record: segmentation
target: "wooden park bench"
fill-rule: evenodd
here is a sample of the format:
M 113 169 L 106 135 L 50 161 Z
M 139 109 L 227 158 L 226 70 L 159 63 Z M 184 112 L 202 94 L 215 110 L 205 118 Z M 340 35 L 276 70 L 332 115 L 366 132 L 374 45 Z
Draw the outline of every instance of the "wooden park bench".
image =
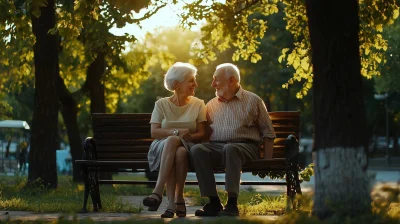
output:
M 153 140 L 150 133 L 150 123 L 151 113 L 121 114 L 115 114 L 95 113 L 92 115 L 93 133 L 93 138 L 90 137 L 85 140 L 84 147 L 84 159 L 74 161 L 81 166 L 83 176 L 85 185 L 84 202 L 82 211 L 86 213 L 86 207 L 88 196 L 91 196 L 95 212 L 102 208 L 99 188 L 99 184 L 155 184 L 156 181 L 118 180 L 99 180 L 98 172 L 144 172 L 149 171 L 147 156 L 150 144 Z M 300 119 L 300 112 L 294 111 L 287 112 L 269 112 L 276 134 L 273 150 L 273 159 L 263 160 L 264 151 L 260 147 L 260 157 L 261 159 L 249 162 L 243 166 L 243 172 L 250 172 L 262 176 L 270 172 L 284 172 L 286 175 L 286 182 L 278 181 L 263 181 L 241 182 L 241 185 L 286 185 L 288 198 L 292 199 L 292 205 L 295 206 L 294 199 L 296 193 L 301 194 L 300 184 L 298 174 L 298 166 L 299 144 L 298 146 Z M 194 181 L 187 181 L 185 185 L 197 185 L 198 183 Z M 224 173 L 224 168 L 215 169 L 215 173 Z M 217 182 L 218 185 L 224 185 L 224 182 Z M 188 172 L 194 172 L 192 169 Z

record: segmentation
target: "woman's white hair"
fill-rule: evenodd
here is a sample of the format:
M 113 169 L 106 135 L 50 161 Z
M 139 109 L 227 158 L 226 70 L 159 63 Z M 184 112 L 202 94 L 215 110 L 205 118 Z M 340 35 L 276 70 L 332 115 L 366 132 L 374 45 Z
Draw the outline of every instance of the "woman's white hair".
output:
M 189 63 L 177 62 L 175 64 L 171 66 L 165 75 L 164 80 L 164 85 L 166 89 L 172 92 L 174 92 L 174 83 L 177 82 L 182 82 L 185 80 L 186 76 L 194 74 L 192 75 L 196 76 L 197 74 L 197 68 Z
M 237 66 L 231 63 L 224 63 L 219 65 L 218 65 L 214 74 L 217 75 L 221 73 L 226 75 L 227 79 L 228 78 L 233 76 L 240 84 L 240 72 Z

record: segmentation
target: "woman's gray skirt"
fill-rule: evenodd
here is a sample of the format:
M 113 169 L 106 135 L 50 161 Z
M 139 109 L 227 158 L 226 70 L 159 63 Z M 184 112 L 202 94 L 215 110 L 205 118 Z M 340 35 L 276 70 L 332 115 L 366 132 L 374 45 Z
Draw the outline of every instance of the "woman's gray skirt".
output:
M 162 154 L 167 137 L 162 139 L 157 139 L 153 141 L 150 147 L 148 154 L 148 159 L 150 171 L 158 171 L 160 167 L 160 163 Z M 191 142 L 187 142 L 181 138 L 182 145 L 187 151 L 189 153 L 190 148 L 195 144 Z

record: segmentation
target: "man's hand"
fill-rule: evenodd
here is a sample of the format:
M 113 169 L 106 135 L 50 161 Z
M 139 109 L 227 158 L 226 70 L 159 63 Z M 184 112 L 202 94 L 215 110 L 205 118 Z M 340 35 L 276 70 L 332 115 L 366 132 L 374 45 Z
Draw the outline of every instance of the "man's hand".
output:
M 178 129 L 179 131 L 179 135 L 177 135 L 186 141 L 190 142 L 192 139 L 191 135 L 189 131 L 189 129 Z
M 264 138 L 264 159 L 272 159 L 273 153 L 273 147 L 274 139 L 269 138 L 265 137 L 267 138 Z

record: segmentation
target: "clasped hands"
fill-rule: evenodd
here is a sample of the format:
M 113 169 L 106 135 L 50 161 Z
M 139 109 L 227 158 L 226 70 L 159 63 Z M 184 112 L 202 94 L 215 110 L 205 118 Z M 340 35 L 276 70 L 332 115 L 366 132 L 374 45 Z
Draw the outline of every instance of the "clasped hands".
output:
M 189 131 L 189 129 L 179 129 L 178 128 L 179 132 L 178 136 L 185 140 L 186 141 L 190 142 L 192 139 L 192 137 Z

